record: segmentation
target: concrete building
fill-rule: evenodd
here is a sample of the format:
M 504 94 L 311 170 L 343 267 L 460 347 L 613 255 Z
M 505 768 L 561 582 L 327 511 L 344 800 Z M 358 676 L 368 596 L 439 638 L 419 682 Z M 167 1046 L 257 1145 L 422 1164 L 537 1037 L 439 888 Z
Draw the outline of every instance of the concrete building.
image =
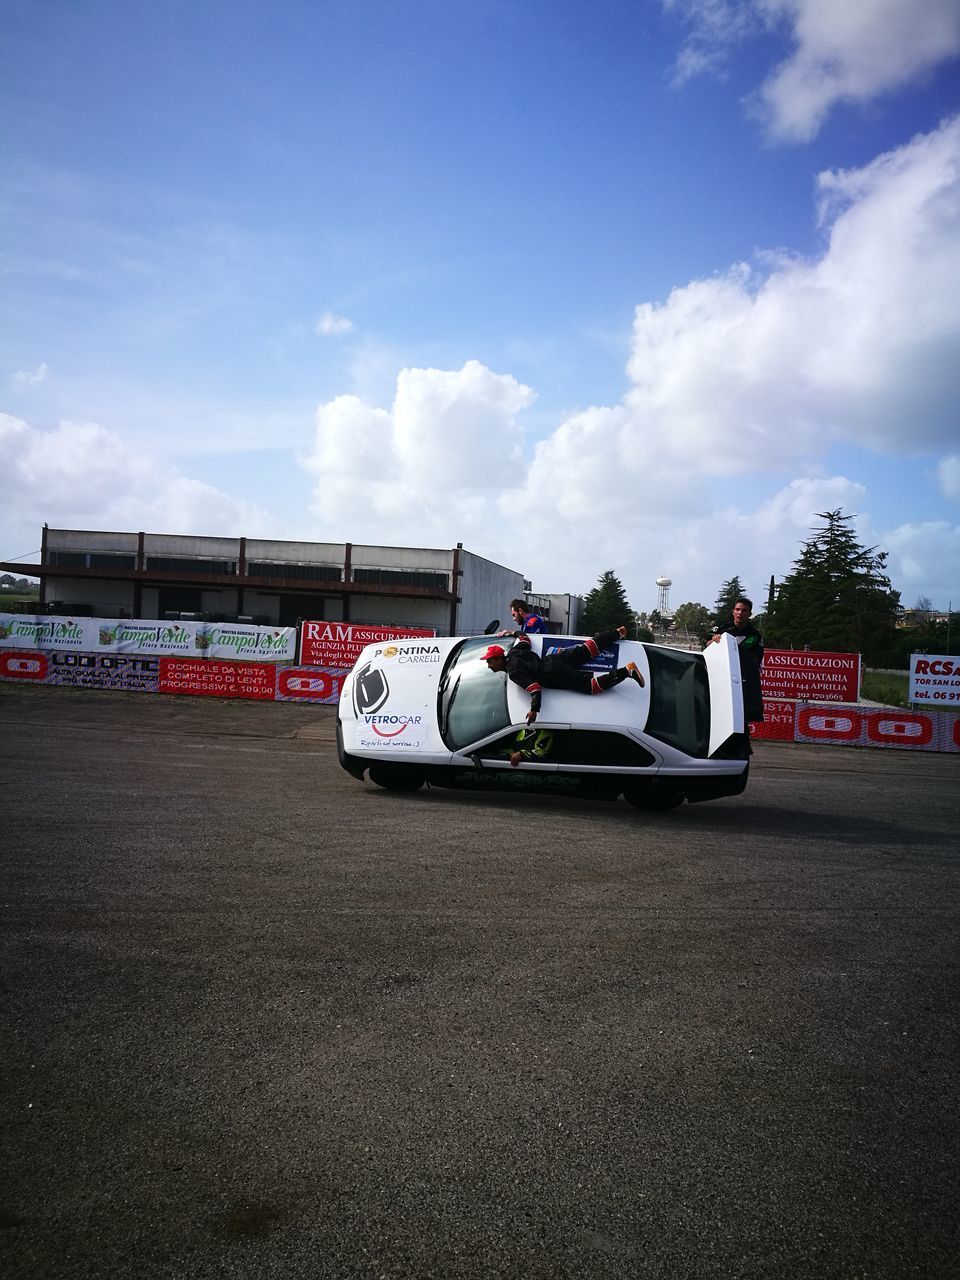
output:
M 0 568 L 41 579 L 40 610 L 101 617 L 184 618 L 253 621 L 290 627 L 302 619 L 363 622 L 435 628 L 440 635 L 480 633 L 495 617 L 509 625 L 509 600 L 524 596 L 524 575 L 457 546 L 451 550 L 128 532 L 107 532 L 43 528 L 40 564 L 0 564 Z M 533 597 L 558 603 L 544 612 L 554 632 L 568 631 L 572 596 Z

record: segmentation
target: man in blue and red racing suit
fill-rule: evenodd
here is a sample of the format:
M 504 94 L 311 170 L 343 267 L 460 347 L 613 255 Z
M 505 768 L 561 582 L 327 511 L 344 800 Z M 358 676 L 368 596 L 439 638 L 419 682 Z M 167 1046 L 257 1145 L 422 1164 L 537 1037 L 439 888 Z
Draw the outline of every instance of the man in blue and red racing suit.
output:
M 516 598 L 510 602 L 510 610 L 517 628 L 496 633 L 500 636 L 512 635 L 516 636 L 546 633 L 547 627 L 542 617 L 528 609 L 527 603 L 523 599 Z
M 533 724 L 539 713 L 543 688 L 553 688 L 588 694 L 602 693 L 630 677 L 642 687 L 644 680 L 634 662 L 598 676 L 578 669 L 627 634 L 627 628 L 622 626 L 614 630 L 600 633 L 582 643 L 542 658 L 533 653 L 528 635 L 521 635 L 508 652 L 498 645 L 491 645 L 481 657 L 492 672 L 505 671 L 510 679 L 531 695 L 531 707 L 526 717 L 527 724 Z

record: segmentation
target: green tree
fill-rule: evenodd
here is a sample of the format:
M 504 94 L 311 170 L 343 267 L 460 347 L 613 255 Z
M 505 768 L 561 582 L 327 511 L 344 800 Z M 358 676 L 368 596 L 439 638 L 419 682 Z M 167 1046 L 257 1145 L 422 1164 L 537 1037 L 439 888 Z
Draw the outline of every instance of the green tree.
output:
M 688 602 L 678 606 L 674 612 L 673 620 L 675 628 L 686 632 L 696 637 L 704 643 L 708 640 L 712 630 L 712 621 L 709 609 L 701 603 Z
M 910 625 L 898 627 L 895 660 L 889 662 L 889 666 L 907 669 L 911 653 L 934 653 L 956 656 L 960 651 L 960 614 L 954 612 L 947 615 L 941 622 L 931 609 L 931 615 Z
M 861 652 L 866 662 L 878 665 L 897 651 L 896 624 L 900 603 L 899 593 L 893 590 L 885 570 L 887 553 L 861 546 L 849 524 L 855 517 L 843 515 L 841 509 L 817 514 L 826 523 L 812 532 L 791 572 L 783 581 L 765 624 L 765 638 L 768 644 L 836 651 Z
M 712 627 L 720 625 L 731 617 L 734 602 L 739 598 L 745 595 L 745 590 L 738 575 L 735 576 L 723 584 L 718 594 L 710 621 Z
M 583 624 L 584 629 L 589 635 L 602 630 L 612 629 L 624 623 L 630 629 L 634 614 L 627 600 L 622 584 L 611 568 L 602 574 L 598 580 L 598 585 L 587 594 L 584 601 Z

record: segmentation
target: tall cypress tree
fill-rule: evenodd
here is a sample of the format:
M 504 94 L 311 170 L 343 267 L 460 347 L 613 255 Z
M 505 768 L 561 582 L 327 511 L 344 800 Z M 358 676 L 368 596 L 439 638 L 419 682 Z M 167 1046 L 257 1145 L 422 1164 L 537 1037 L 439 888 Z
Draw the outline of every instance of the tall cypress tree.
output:
M 826 523 L 811 534 L 791 572 L 782 582 L 773 607 L 764 622 L 767 644 L 861 653 L 867 661 L 876 662 L 893 653 L 900 596 L 893 588 L 885 571 L 887 555 L 875 547 L 863 548 L 849 526 L 854 517 L 843 515 L 841 509 L 817 514 Z
M 612 629 L 624 623 L 630 630 L 634 615 L 627 600 L 621 583 L 611 568 L 600 575 L 597 586 L 588 593 L 584 602 L 583 625 L 585 631 L 590 634 L 603 630 Z

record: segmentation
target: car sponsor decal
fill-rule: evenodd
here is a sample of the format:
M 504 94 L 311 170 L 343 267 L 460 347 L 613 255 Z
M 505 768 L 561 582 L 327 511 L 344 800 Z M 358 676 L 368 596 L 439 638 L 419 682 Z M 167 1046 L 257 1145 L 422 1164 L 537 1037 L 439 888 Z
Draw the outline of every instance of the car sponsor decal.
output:
M 417 728 L 422 722 L 422 715 L 374 715 L 362 716 L 363 723 L 372 729 L 374 733 L 383 738 L 393 738 L 404 732 L 411 727 Z
M 360 748 L 398 748 L 406 750 L 422 747 L 421 735 L 423 724 L 423 715 L 399 713 L 397 714 L 368 714 L 360 717 Z
M 435 664 L 441 662 L 441 651 L 439 645 L 422 643 L 418 644 L 397 644 L 391 643 L 375 651 L 375 656 L 396 662 L 400 665 L 413 664 Z
M 599 651 L 596 657 L 582 664 L 580 670 L 596 673 L 612 671 L 616 668 L 619 647 L 616 641 L 612 646 L 606 649 Z M 559 653 L 563 650 L 573 648 L 584 642 L 574 637 L 568 637 L 551 635 L 543 637 L 542 655 L 544 659 Z
M 353 706 L 357 719 L 377 713 L 387 702 L 389 695 L 389 685 L 383 672 L 373 668 L 373 664 L 369 662 L 355 674 L 353 684 Z

